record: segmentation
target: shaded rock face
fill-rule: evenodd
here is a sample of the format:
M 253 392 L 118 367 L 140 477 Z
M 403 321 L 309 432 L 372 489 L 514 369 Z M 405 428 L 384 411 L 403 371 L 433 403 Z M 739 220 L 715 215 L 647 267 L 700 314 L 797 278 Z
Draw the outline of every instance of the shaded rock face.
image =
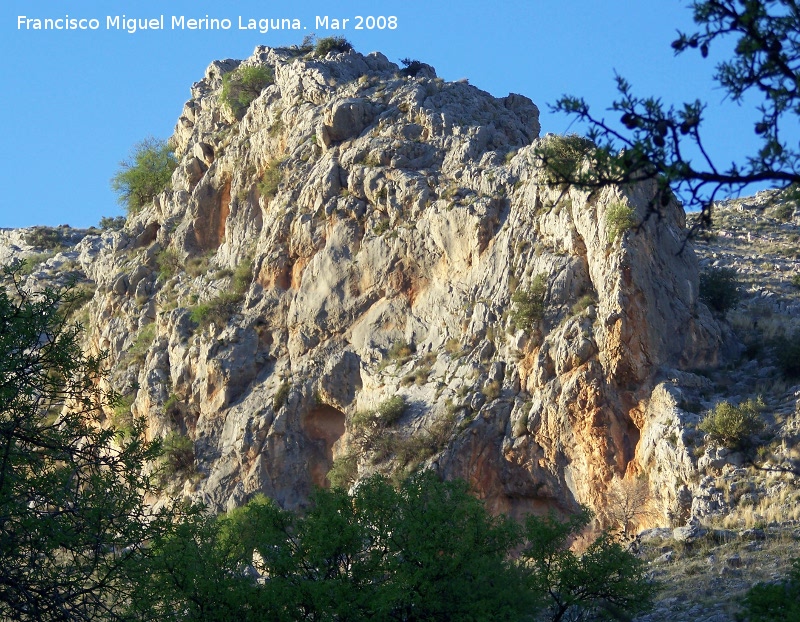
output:
M 593 193 L 547 186 L 533 151 L 541 139 L 536 105 L 522 95 L 496 98 L 467 84 L 443 82 L 430 72 L 407 78 L 381 54 L 341 53 L 322 59 L 304 57 L 299 50 L 258 47 L 245 64 L 271 66 L 275 76 L 238 122 L 219 98 L 223 74 L 240 65 L 235 61 L 213 62 L 185 105 L 173 138 L 180 164 L 168 189 L 98 248 L 90 235 L 79 247 L 84 268 L 100 289 L 91 304 L 92 344 L 111 351 L 116 389 L 134 394 L 133 412 L 147 419 L 152 436 L 178 430 L 194 440 L 197 473 L 187 477 L 182 493 L 222 510 L 262 491 L 290 508 L 302 504 L 314 486 L 327 485 L 327 471 L 338 461 L 349 459 L 356 479 L 377 471 L 401 474 L 421 465 L 468 481 L 493 510 L 520 515 L 555 508 L 566 511 L 583 502 L 602 513 L 611 480 L 646 473 L 662 513 L 681 514 L 675 480 L 687 480 L 694 461 L 684 446 L 663 438 L 681 417 L 673 391 L 693 375 L 680 370 L 716 365 L 724 338 L 698 295 L 698 269 L 691 245 L 679 253 L 685 236 L 683 211 L 673 203 L 659 219 L 642 220 L 654 187 L 612 188 Z M 524 330 L 515 323 L 514 291 L 527 291 L 538 278 L 545 283 L 543 317 Z M 366 431 L 363 415 L 400 394 L 407 405 L 398 419 Z M 609 209 L 621 203 L 633 209 L 639 230 L 609 235 Z M 178 267 L 164 271 L 166 256 L 178 257 Z M 274 397 L 287 384 L 285 400 Z

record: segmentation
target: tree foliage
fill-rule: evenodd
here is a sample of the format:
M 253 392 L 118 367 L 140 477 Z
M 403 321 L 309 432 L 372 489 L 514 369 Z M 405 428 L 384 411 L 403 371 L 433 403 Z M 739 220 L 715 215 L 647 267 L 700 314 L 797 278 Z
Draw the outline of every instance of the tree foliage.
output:
M 699 280 L 699 294 L 701 299 L 713 310 L 723 315 L 729 310 L 735 307 L 740 298 L 739 284 L 737 272 L 734 268 L 726 268 L 710 267 L 701 272 Z
M 760 413 L 764 406 L 763 401 L 759 400 L 750 399 L 736 406 L 726 401 L 720 402 L 705 417 L 699 425 L 700 429 L 710 435 L 713 440 L 730 449 L 738 450 L 746 448 L 752 441 L 752 436 L 762 431 L 766 426 Z
M 650 606 L 657 587 L 644 578 L 644 563 L 636 558 L 608 533 L 600 534 L 580 556 L 569 548 L 570 540 L 576 537 L 590 523 L 592 516 L 586 508 L 564 521 L 559 520 L 554 514 L 544 517 L 531 516 L 527 518 L 525 534 L 528 544 L 521 554 L 531 572 L 531 579 L 534 591 L 545 596 L 547 619 L 553 622 L 616 618 L 647 610 Z
M 126 209 L 129 214 L 138 212 L 141 208 L 149 203 L 166 188 L 177 165 L 173 150 L 167 141 L 149 137 L 134 146 L 129 158 L 120 162 L 120 169 L 111 180 L 112 189 L 119 195 L 119 203 Z
M 274 82 L 274 73 L 271 67 L 264 65 L 253 66 L 247 65 L 241 65 L 232 71 L 223 75 L 223 83 L 220 95 L 220 100 L 229 107 L 238 118 L 242 117 L 250 105 L 258 96 L 265 87 Z
M 34 293 L 21 287 L 19 264 L 3 269 L 0 291 L 0 569 L 0 618 L 20 620 L 88 620 L 114 618 L 117 604 L 126 600 L 131 590 L 131 563 L 141 552 L 143 543 L 161 526 L 159 518 L 152 516 L 144 503 L 144 494 L 151 489 L 150 480 L 142 474 L 142 465 L 155 457 L 159 447 L 142 440 L 140 427 L 124 438 L 97 425 L 102 406 L 114 398 L 99 388 L 103 357 L 84 355 L 80 343 L 80 330 L 66 321 L 73 298 L 68 292 L 47 289 Z
M 318 490 L 304 514 L 285 511 L 261 495 L 244 506 L 216 519 L 197 512 L 174 533 L 154 541 L 154 556 L 145 583 L 132 601 L 132 617 L 186 620 L 272 620 L 425 621 L 442 620 L 485 621 L 550 619 L 577 620 L 600 611 L 635 612 L 646 608 L 654 588 L 644 580 L 641 564 L 608 535 L 602 535 L 580 556 L 566 547 L 590 520 L 587 510 L 563 524 L 554 517 L 529 519 L 526 531 L 508 518 L 491 516 L 480 501 L 470 495 L 464 482 L 443 482 L 430 472 L 414 475 L 396 488 L 379 474 L 359 483 L 351 495 L 342 489 Z M 519 559 L 511 553 L 524 550 Z
M 784 189 L 800 183 L 800 146 L 787 141 L 786 132 L 796 130 L 800 104 L 800 12 L 796 0 L 698 0 L 692 3 L 696 32 L 679 34 L 672 46 L 676 54 L 692 49 L 707 57 L 712 46 L 732 36 L 736 41 L 732 57 L 717 64 L 715 79 L 733 101 L 742 102 L 746 96 L 759 98 L 759 118 L 753 129 L 762 142 L 758 152 L 741 161 L 722 168 L 709 155 L 700 129 L 706 107 L 699 100 L 676 107 L 666 107 L 659 98 L 635 96 L 631 85 L 621 76 L 616 77 L 619 96 L 610 109 L 619 122 L 596 115 L 582 98 L 564 95 L 553 108 L 571 114 L 589 125 L 588 137 L 597 145 L 585 153 L 584 166 L 565 169 L 545 142 L 538 153 L 557 183 L 572 183 L 590 189 L 648 179 L 656 182 L 657 190 L 649 206 L 649 214 L 657 213 L 672 200 L 673 192 L 681 198 L 687 210 L 701 209 L 701 224 L 709 224 L 714 200 L 720 194 L 734 194 L 750 184 L 768 182 Z
M 508 551 L 518 539 L 517 526 L 507 518 L 490 516 L 480 502 L 468 494 L 464 483 L 444 483 L 429 473 L 410 478 L 398 490 L 380 475 L 361 483 L 350 497 L 343 489 L 318 490 L 304 515 L 282 510 L 263 496 L 217 519 L 197 514 L 174 534 L 154 542 L 155 564 L 148 575 L 150 582 L 134 601 L 137 616 L 189 620 L 465 620 L 523 620 L 533 612 L 534 600 L 525 588 L 524 578 L 508 558 Z

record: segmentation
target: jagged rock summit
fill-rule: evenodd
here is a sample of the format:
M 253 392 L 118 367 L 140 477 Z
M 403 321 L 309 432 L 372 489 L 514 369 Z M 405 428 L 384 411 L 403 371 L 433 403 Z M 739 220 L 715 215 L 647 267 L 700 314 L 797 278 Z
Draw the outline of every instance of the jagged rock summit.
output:
M 348 484 L 376 470 L 400 475 L 421 466 L 468 480 L 494 511 L 521 513 L 586 504 L 602 514 L 611 483 L 646 474 L 658 508 L 656 523 L 687 518 L 693 501 L 687 485 L 697 461 L 683 441 L 691 413 L 681 410 L 682 390 L 708 381 L 688 371 L 718 364 L 725 334 L 698 297 L 698 266 L 690 243 L 685 249 L 684 213 L 678 204 L 667 205 L 659 218 L 643 219 L 654 187 L 610 188 L 593 193 L 550 185 L 535 153 L 541 139 L 537 107 L 521 94 L 498 98 L 465 83 L 446 83 L 426 64 L 404 71 L 378 53 L 332 52 L 320 59 L 306 50 L 258 48 L 247 61 L 214 61 L 193 88 L 172 137 L 180 161 L 169 188 L 128 220 L 123 232 L 85 237 L 74 251 L 76 261 L 98 288 L 87 308 L 92 347 L 108 350 L 115 368 L 110 381 L 132 400 L 132 413 L 147 419 L 149 434 L 185 439 L 169 490 L 225 510 L 261 491 L 286 506 L 301 505 L 315 485 Z M 223 102 L 224 76 L 243 67 L 266 67 L 275 79 L 239 109 Z M 621 229 L 613 214 L 626 209 L 636 230 Z

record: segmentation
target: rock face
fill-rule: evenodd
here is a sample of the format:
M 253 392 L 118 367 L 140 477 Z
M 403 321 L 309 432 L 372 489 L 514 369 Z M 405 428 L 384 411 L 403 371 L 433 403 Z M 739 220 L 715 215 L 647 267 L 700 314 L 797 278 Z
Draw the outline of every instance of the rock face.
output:
M 683 211 L 676 203 L 665 208 L 661 219 L 642 220 L 653 187 L 613 188 L 593 193 L 549 186 L 533 152 L 541 139 L 537 107 L 521 94 L 498 99 L 467 84 L 443 82 L 431 69 L 409 78 L 381 54 L 333 53 L 320 60 L 298 50 L 258 47 L 245 65 L 269 65 L 275 76 L 238 121 L 220 98 L 222 75 L 240 65 L 234 61 L 213 62 L 185 105 L 173 138 L 180 164 L 168 189 L 131 218 L 122 232 L 84 238 L 76 248 L 77 260 L 99 289 L 89 306 L 92 346 L 110 352 L 115 387 L 133 398 L 132 413 L 146 418 L 150 435 L 186 434 L 194 444 L 195 473 L 178 473 L 172 490 L 224 510 L 261 491 L 288 507 L 302 504 L 314 485 L 327 485 L 331 468 L 351 482 L 376 470 L 400 474 L 421 465 L 468 481 L 493 510 L 515 514 L 587 504 L 602 514 L 609 485 L 616 479 L 648 475 L 660 517 L 685 517 L 692 498 L 681 493 L 696 460 L 682 441 L 685 413 L 679 409 L 681 387 L 704 381 L 686 370 L 718 365 L 724 333 L 698 298 L 698 267 L 691 245 L 679 253 L 685 235 Z M 523 330 L 515 291 L 526 292 L 543 283 L 544 316 Z M 622 204 L 632 209 L 637 230 L 612 234 L 610 211 Z M 395 418 L 382 417 L 387 399 L 402 395 L 406 408 Z

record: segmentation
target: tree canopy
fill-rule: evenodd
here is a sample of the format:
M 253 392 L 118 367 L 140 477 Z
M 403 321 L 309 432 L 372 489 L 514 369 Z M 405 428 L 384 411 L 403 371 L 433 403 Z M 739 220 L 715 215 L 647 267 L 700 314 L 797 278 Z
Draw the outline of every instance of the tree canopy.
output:
M 173 150 L 167 141 L 149 137 L 135 145 L 129 157 L 120 163 L 120 169 L 111 180 L 112 189 L 119 195 L 119 203 L 124 206 L 128 213 L 136 213 L 144 206 L 149 203 L 166 188 L 177 165 Z
M 380 474 L 361 482 L 350 495 L 343 489 L 317 490 L 306 512 L 286 512 L 261 495 L 243 507 L 216 518 L 198 512 L 169 536 L 156 539 L 146 582 L 133 602 L 132 613 L 137 619 L 222 620 L 474 621 L 575 620 L 598 611 L 631 613 L 648 608 L 655 587 L 645 579 L 642 564 L 608 534 L 600 535 L 581 556 L 569 550 L 569 542 L 584 528 L 592 516 L 586 510 L 562 523 L 554 516 L 529 519 L 525 528 L 503 516 L 491 516 L 480 501 L 470 495 L 464 482 L 444 482 L 431 472 L 415 474 L 396 488 Z
M 0 564 L 0 618 L 20 620 L 88 620 L 113 618 L 118 604 L 126 600 L 130 592 L 129 562 L 161 525 L 144 504 L 144 495 L 153 488 L 141 468 L 158 453 L 158 446 L 143 441 L 138 429 L 125 438 L 99 426 L 102 406 L 114 398 L 99 388 L 103 357 L 86 355 L 81 349 L 80 328 L 69 324 L 66 318 L 74 297 L 68 292 L 48 288 L 35 292 L 22 288 L 19 264 L 3 269 L 0 284 Z
M 564 95 L 554 106 L 555 110 L 565 112 L 588 124 L 590 144 L 583 147 L 568 167 L 553 142 L 545 142 L 539 151 L 554 183 L 571 183 L 589 189 L 653 179 L 658 188 L 649 207 L 649 214 L 656 214 L 677 195 L 687 210 L 701 210 L 701 224 L 709 224 L 714 199 L 739 192 L 751 184 L 767 182 L 779 188 L 792 188 L 795 199 L 800 178 L 800 145 L 796 143 L 800 100 L 800 7 L 796 0 L 698 0 L 691 4 L 697 31 L 690 33 L 679 32 L 672 46 L 676 54 L 696 49 L 705 59 L 714 45 L 730 37 L 737 39 L 732 56 L 716 65 L 715 81 L 734 102 L 742 102 L 747 95 L 758 100 L 758 119 L 752 129 L 760 138 L 761 147 L 742 162 L 723 164 L 711 160 L 701 130 L 705 106 L 700 100 L 667 107 L 659 98 L 637 96 L 623 76 L 616 77 L 620 97 L 611 105 L 611 119 L 594 113 L 584 98 Z

